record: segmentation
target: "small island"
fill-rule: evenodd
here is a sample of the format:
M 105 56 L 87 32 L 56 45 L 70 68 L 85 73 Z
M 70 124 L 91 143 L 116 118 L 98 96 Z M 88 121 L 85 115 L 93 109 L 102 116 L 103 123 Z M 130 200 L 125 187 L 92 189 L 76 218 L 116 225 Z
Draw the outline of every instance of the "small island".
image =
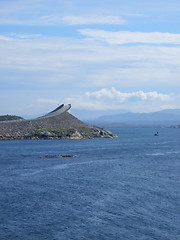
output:
M 14 116 L 11 118 L 6 118 L 6 120 L 1 120 L 0 123 L 0 140 L 5 140 L 26 139 L 78 139 L 99 138 L 97 137 L 104 138 L 112 138 L 117 137 L 109 131 L 102 128 L 95 127 L 91 127 L 81 121 L 68 112 L 72 106 L 69 104 L 65 105 L 63 104 L 58 107 L 49 113 L 43 116 L 34 119 L 28 120 L 24 119 L 20 117 Z M 0 119 L 5 119 L 3 118 L 0 115 Z M 11 116 L 10 114 L 6 116 Z

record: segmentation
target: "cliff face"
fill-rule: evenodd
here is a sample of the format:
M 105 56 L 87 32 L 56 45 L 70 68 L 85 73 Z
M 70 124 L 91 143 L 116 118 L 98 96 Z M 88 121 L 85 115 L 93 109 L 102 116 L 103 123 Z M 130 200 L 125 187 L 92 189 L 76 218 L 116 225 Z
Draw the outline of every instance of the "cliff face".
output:
M 50 114 L 43 117 L 38 118 L 31 120 L 24 120 L 10 121 L 0 122 L 0 140 L 13 139 L 80 139 L 84 138 L 105 137 L 115 137 L 113 134 L 106 130 L 92 127 L 90 127 L 66 111 L 58 113 L 59 109 L 55 114 Z

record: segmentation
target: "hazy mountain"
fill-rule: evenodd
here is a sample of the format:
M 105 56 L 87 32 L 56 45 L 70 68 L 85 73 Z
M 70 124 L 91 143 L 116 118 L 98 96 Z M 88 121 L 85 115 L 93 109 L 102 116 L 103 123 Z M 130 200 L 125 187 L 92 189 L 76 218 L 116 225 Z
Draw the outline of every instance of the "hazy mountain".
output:
M 154 126 L 158 125 L 165 126 L 169 126 L 173 125 L 180 124 L 180 109 L 166 109 L 168 110 L 157 111 L 159 112 L 145 113 L 132 113 L 132 112 L 116 114 L 112 115 L 105 115 L 93 120 L 94 121 L 89 121 L 88 123 L 93 125 L 110 126 Z
M 75 116 L 80 119 L 84 121 L 89 121 L 100 118 L 100 117 L 105 115 L 105 116 L 118 114 L 127 113 L 130 111 L 128 110 L 118 110 L 120 111 L 116 110 L 96 110 L 80 109 L 74 109 L 72 108 L 70 112 Z

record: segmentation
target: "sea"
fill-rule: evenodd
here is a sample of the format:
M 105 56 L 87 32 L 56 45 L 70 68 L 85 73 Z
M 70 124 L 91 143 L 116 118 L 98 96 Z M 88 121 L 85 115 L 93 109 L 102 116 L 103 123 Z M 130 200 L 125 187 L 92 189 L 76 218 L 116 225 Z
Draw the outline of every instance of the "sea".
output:
M 117 138 L 102 138 L 78 140 L 12 140 L 0 141 L 0 240 L 127 240 L 180 240 L 180 129 L 170 128 L 113 128 L 109 130 L 118 136 Z M 68 157 L 63 157 L 59 155 L 73 155 Z M 153 136 L 158 131 L 160 136 Z

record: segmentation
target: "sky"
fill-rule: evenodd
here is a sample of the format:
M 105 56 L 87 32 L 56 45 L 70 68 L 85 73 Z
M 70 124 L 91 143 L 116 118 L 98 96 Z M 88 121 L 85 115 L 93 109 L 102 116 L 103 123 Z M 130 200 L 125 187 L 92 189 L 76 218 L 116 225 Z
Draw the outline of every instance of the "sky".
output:
M 166 109 L 180 108 L 180 0 L 153 0 L 149 1 L 141 0 L 28 0 L 0 0 L 0 115 L 11 114 L 23 116 L 27 115 L 31 116 L 51 111 L 62 103 L 72 105 L 72 112 L 75 116 L 83 118 L 83 112 L 93 116 L 105 113 L 111 114 L 125 111 L 138 112 L 151 112 Z

